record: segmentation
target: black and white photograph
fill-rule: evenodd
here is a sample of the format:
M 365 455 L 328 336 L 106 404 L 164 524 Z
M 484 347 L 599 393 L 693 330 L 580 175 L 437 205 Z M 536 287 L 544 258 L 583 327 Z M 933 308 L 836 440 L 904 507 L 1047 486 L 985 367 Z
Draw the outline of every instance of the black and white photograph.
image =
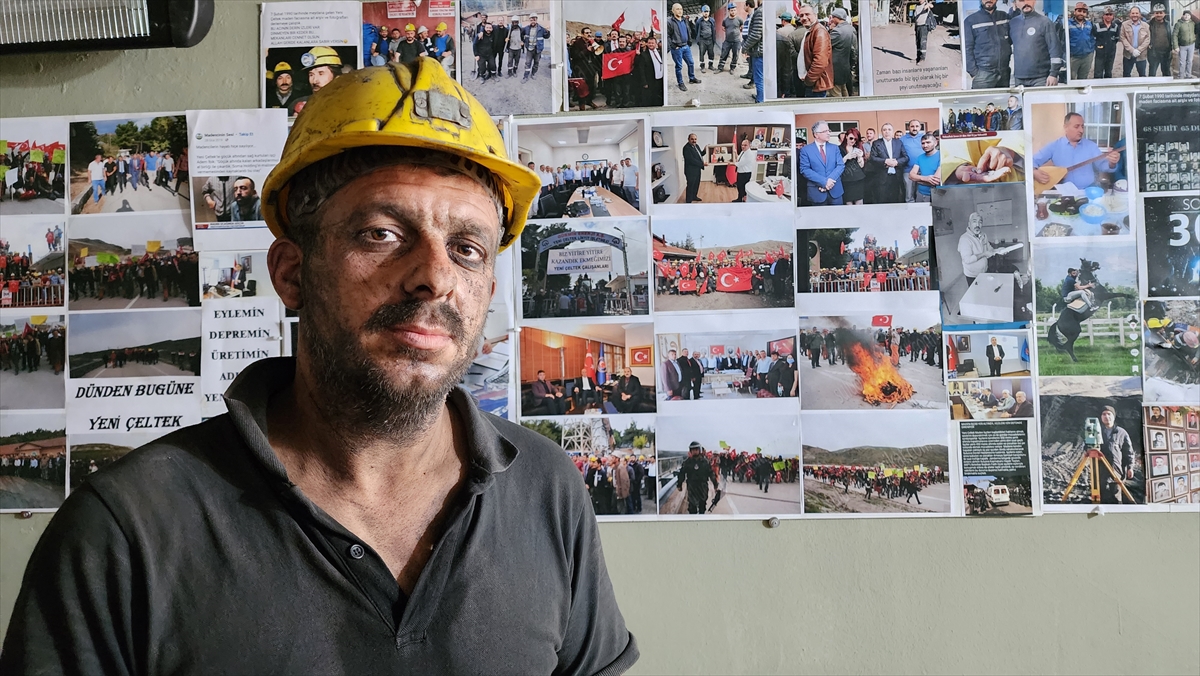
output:
M 659 513 L 663 515 L 751 515 L 755 518 L 770 516 L 799 515 L 803 509 L 798 436 L 798 416 L 791 415 L 685 416 L 661 416 L 657 417 Z
M 0 184 L 0 216 L 35 215 L 66 215 L 66 178 L 67 124 L 63 118 L 0 118 Z
M 27 218 L 7 217 L 4 222 L 4 228 L 0 238 L 0 303 L 3 307 L 26 308 L 61 308 L 66 300 L 65 223 L 63 219 Z
M 548 0 L 460 0 L 458 7 L 460 14 L 459 35 L 460 79 L 464 87 L 476 97 L 492 115 L 550 114 L 558 108 L 554 95 L 555 74 L 552 69 L 555 43 L 562 44 L 562 37 L 553 33 L 559 26 L 551 15 L 551 7 L 558 5 Z
M 1143 303 L 1144 376 L 1145 402 L 1183 402 L 1200 401 L 1200 300 L 1148 300 Z
M 108 117 L 70 123 L 70 211 L 72 215 L 160 211 L 187 211 L 191 197 L 188 168 L 186 119 L 184 115 L 150 117 Z
M 804 504 L 804 514 L 952 514 L 952 495 L 948 422 L 941 411 L 911 411 L 882 414 L 866 414 L 857 412 L 801 413 Z
M 593 414 L 652 413 L 656 411 L 655 384 L 655 367 L 648 353 L 654 339 L 654 329 L 651 323 L 615 323 L 556 321 L 523 326 L 519 334 L 521 417 L 532 417 Z
M 954 0 L 872 0 L 870 34 L 869 71 L 873 76 L 873 96 L 883 96 L 961 89 L 963 66 L 961 48 L 959 4 Z
M 1029 377 L 1021 378 L 988 378 L 977 380 L 955 379 L 947 383 L 952 420 L 982 420 L 1016 418 L 1032 419 L 1034 415 L 1035 397 L 1033 379 Z
M 995 331 L 964 333 L 948 333 L 946 341 L 946 371 L 949 379 L 965 379 L 972 380 L 982 378 L 1032 376 L 1030 337 L 1029 331 Z
M 797 251 L 801 252 L 796 289 L 798 294 L 854 294 L 865 293 L 886 294 L 917 291 L 929 291 L 937 289 L 929 238 L 930 232 L 928 211 L 923 218 L 915 214 L 886 221 L 867 219 L 851 210 L 836 210 L 811 218 L 801 216 L 798 223 L 802 226 L 820 224 L 820 229 L 797 229 Z M 849 298 L 840 298 L 833 302 L 845 302 Z
M 665 13 L 663 0 L 631 0 L 620 3 L 583 0 L 567 0 L 562 4 L 565 23 L 565 45 L 568 68 L 565 109 L 570 110 L 609 110 L 625 108 L 658 107 L 663 104 L 666 48 L 663 32 L 655 27 Z
M 123 312 L 75 313 L 71 315 L 71 339 L 69 347 L 70 379 L 86 378 L 91 379 L 169 376 L 175 377 L 200 375 L 201 311 L 197 309 L 189 309 Z
M 1194 130 L 1200 125 L 1200 92 L 1184 91 L 1180 92 L 1134 92 L 1134 119 L 1137 142 L 1137 160 L 1139 164 L 1139 190 L 1143 193 L 1152 193 L 1178 191 L 1195 191 L 1200 189 L 1200 143 Z
M 517 127 L 517 159 L 541 176 L 541 193 L 532 215 L 534 219 L 636 217 L 646 212 L 641 188 L 647 175 L 644 120 L 588 117 L 567 122 L 543 123 L 522 121 Z
M 1200 198 L 1193 193 L 1147 197 L 1142 198 L 1145 235 L 1144 240 L 1145 252 L 1144 285 L 1149 297 L 1200 297 Z
M 750 7 L 745 1 L 733 2 L 706 0 L 666 0 L 666 13 L 661 22 L 666 51 L 665 80 L 667 91 L 666 106 L 729 104 L 763 102 L 765 94 L 764 59 L 769 17 L 762 7 Z
M 60 411 L 16 412 L 0 411 L 0 511 L 51 510 L 58 508 L 66 497 L 67 445 L 65 414 Z
M 586 220 L 531 223 L 522 231 L 520 246 L 522 293 L 522 316 L 527 319 L 561 317 L 588 317 L 645 315 L 649 313 L 648 252 L 649 225 L 647 219 Z
M 962 0 L 959 5 L 962 17 L 963 89 L 1008 89 L 1012 87 L 1049 87 L 1067 84 L 1067 40 L 1063 10 L 1065 3 L 1054 0 Z
M 72 312 L 86 310 L 120 310 L 199 306 L 198 255 L 192 248 L 192 233 L 184 214 L 167 213 L 130 216 L 99 216 L 94 218 L 73 220 L 67 250 L 72 266 L 69 277 L 69 308 Z
M 0 410 L 63 409 L 65 402 L 66 324 L 64 315 L 31 315 L 28 311 L 5 310 L 0 313 L 0 373 L 4 374 L 0 382 Z
M 712 205 L 737 203 L 793 205 L 793 157 L 792 130 L 789 122 L 764 122 L 756 124 L 696 124 L 676 126 L 655 126 L 651 132 L 658 135 L 653 142 L 652 162 L 662 164 L 666 180 L 654 182 L 653 196 L 655 205 L 697 204 Z M 755 117 L 747 113 L 742 119 Z
M 659 402 L 675 402 L 707 399 L 711 401 L 795 398 L 798 394 L 799 382 L 797 376 L 796 339 L 793 329 L 751 331 L 658 333 L 655 347 L 659 356 L 657 398 Z

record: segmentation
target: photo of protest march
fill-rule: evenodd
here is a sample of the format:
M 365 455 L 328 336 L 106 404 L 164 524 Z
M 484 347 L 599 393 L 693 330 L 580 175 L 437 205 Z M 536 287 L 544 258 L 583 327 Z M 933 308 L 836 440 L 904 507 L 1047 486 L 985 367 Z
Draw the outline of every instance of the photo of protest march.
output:
M 790 307 L 794 305 L 794 272 L 792 258 L 791 215 L 777 219 L 769 218 L 731 228 L 720 219 L 654 220 L 652 246 L 655 270 L 655 309 L 661 312 Z
M 633 0 L 621 3 L 568 0 L 563 3 L 568 71 L 566 110 L 607 109 L 661 106 L 663 102 L 664 58 L 665 51 L 664 36 L 658 25 L 664 4 L 659 0 Z
M 1046 504 L 1141 504 L 1145 502 L 1146 482 L 1142 436 L 1141 395 L 1126 385 L 1140 386 L 1140 379 L 1097 378 L 1081 379 L 1041 378 L 1040 402 L 1043 488 L 1043 499 Z
M 594 513 L 598 516 L 657 515 L 657 479 L 655 418 L 648 415 L 616 416 L 587 416 L 548 420 L 524 420 L 521 425 L 541 434 L 563 448 L 579 472 L 589 495 Z
M 278 297 L 269 276 L 266 251 L 218 252 L 207 251 L 198 255 L 198 263 L 200 270 L 201 291 L 203 300 L 212 300 L 263 296 Z
M 1193 196 L 1164 196 L 1143 198 L 1143 213 L 1146 253 L 1145 272 L 1149 297 L 1159 297 L 1200 296 L 1200 212 L 1200 197 Z M 1194 228 L 1179 227 L 1190 222 Z
M 541 192 L 532 217 L 538 219 L 571 218 L 631 217 L 641 215 L 644 210 L 641 193 L 645 154 L 643 122 L 637 120 L 612 119 L 603 121 L 528 125 L 519 125 L 517 159 L 541 176 Z
M 179 210 L 189 210 L 190 191 L 187 150 L 187 129 L 185 115 L 174 116 L 104 119 L 70 123 L 70 213 L 74 215 L 87 214 Z
M 822 217 L 801 222 L 841 227 L 797 230 L 797 251 L 806 253 L 796 289 L 798 294 L 927 291 L 936 289 L 936 280 L 931 265 L 929 217 L 896 219 L 871 225 L 861 225 L 863 221 L 853 210 L 822 212 Z M 834 214 L 832 218 L 823 217 L 827 214 Z
M 1163 503 L 1167 502 L 1194 503 L 1200 500 L 1200 406 L 1143 406 L 1148 473 L 1147 502 Z
M 764 42 L 769 19 L 762 9 L 762 0 L 728 2 L 708 0 L 668 0 L 662 30 L 669 59 L 666 65 L 667 105 L 680 106 L 696 101 L 703 105 L 764 102 Z
M 198 280 L 198 254 L 193 251 L 191 233 L 185 217 L 179 214 L 149 214 L 133 216 L 102 216 L 92 219 L 73 221 L 67 251 L 71 267 L 69 278 L 70 310 L 104 310 L 174 307 L 197 307 L 201 304 Z
M 521 236 L 522 314 L 525 318 L 644 315 L 649 313 L 648 256 L 647 245 L 648 225 L 645 219 L 631 220 L 576 221 L 527 225 Z
M 800 462 L 798 451 L 798 421 L 796 415 L 739 415 L 734 417 L 722 416 L 658 416 L 657 421 L 658 443 L 658 485 L 659 513 L 666 515 L 708 514 L 719 515 L 766 515 L 801 514 Z
M 1137 375 L 1141 358 L 1130 352 L 1139 347 L 1137 304 L 1137 258 L 1134 242 L 1096 242 L 1085 247 L 1073 246 L 1069 244 L 1036 247 L 1034 255 L 1039 375 L 1045 376 L 1102 375 L 1125 376 Z
M 66 211 L 66 124 L 59 118 L 0 119 L 0 216 L 49 214 L 64 215 Z
M 661 333 L 656 336 L 658 356 L 658 401 L 673 401 L 706 399 L 715 400 L 792 398 L 798 395 L 799 382 L 797 377 L 796 338 L 792 329 L 711 333 Z
M 797 175 L 801 183 L 799 206 L 816 206 L 928 202 L 931 188 L 936 186 L 941 157 L 937 108 L 845 111 L 796 114 L 796 129 L 805 131 L 802 141 L 797 142 Z
M 1035 203 L 1035 234 L 1045 237 L 1130 235 L 1129 215 L 1131 204 L 1126 165 L 1125 101 L 1112 102 L 1050 103 L 1033 104 L 1030 111 L 1034 153 L 1031 158 Z
M 194 222 L 197 229 L 232 227 L 239 227 L 239 223 L 262 221 L 261 198 L 259 191 L 266 176 L 262 174 L 242 175 L 233 174 L 216 176 L 192 176 L 192 194 L 196 195 Z
M 1200 401 L 1200 300 L 1148 300 L 1143 303 L 1143 319 L 1144 363 L 1143 377 L 1145 390 L 1144 401 Z
M 543 416 L 580 415 L 586 413 L 655 413 L 655 367 L 652 354 L 653 325 L 649 323 L 627 324 L 567 322 L 555 321 L 552 329 L 526 325 L 519 331 L 521 412 L 522 417 Z
M 698 125 L 654 128 L 654 147 L 664 149 L 653 154 L 653 161 L 662 164 L 664 175 L 654 180 L 654 203 L 681 204 L 704 203 L 745 203 L 792 204 L 792 131 L 789 125 Z
M 69 463 L 69 491 L 77 490 L 90 475 L 120 459 L 131 451 L 152 441 L 162 435 L 143 431 L 133 431 L 118 433 L 96 433 L 72 434 L 67 452 Z
M 1200 62 L 1195 57 L 1195 39 L 1200 10 L 1192 0 L 1149 0 L 1141 2 L 1115 2 L 1111 0 L 1089 0 L 1068 3 L 1067 31 L 1070 50 L 1070 78 L 1072 83 L 1089 80 L 1164 78 L 1186 79 L 1200 77 Z
M 65 390 L 66 328 L 64 315 L 33 315 L 17 310 L 0 311 L 0 375 L 0 410 L 59 409 L 64 408 Z
M 17 413 L 0 411 L 0 510 L 56 509 L 60 506 L 66 496 L 67 444 L 65 414 L 59 411 Z
M 964 423 L 958 426 L 962 462 L 964 509 L 966 516 L 1008 516 L 1033 514 L 1033 492 L 1030 467 L 1030 430 L 1035 423 L 1031 420 L 1013 420 Z
M 948 431 L 944 411 L 918 411 L 888 414 L 888 424 L 881 424 L 881 418 L 850 412 L 801 414 L 804 513 L 950 513 L 951 507 Z
M 898 306 L 891 314 L 869 315 L 801 317 L 797 358 L 800 366 L 801 408 L 807 410 L 942 409 L 947 408 L 947 398 L 942 376 L 941 327 L 936 309 Z
M 303 109 L 312 94 L 333 81 L 337 76 L 355 71 L 357 62 L 356 48 L 352 45 L 321 45 L 298 47 L 274 47 L 267 49 L 264 61 L 266 75 L 264 108 L 286 108 L 290 117 L 298 115 Z
M 947 387 L 950 403 L 952 420 L 978 420 L 1020 418 L 1033 418 L 1035 393 L 1032 378 L 989 378 L 977 380 L 958 379 L 949 381 Z
M 19 219 L 10 217 L 4 221 L 3 231 L 0 235 L 0 304 L 4 307 L 34 307 L 41 308 L 62 307 L 65 302 L 66 280 L 64 258 L 65 237 L 63 220 Z
M 871 18 L 872 71 L 875 96 L 932 92 L 960 88 L 963 67 L 961 49 L 959 5 L 955 0 L 873 0 Z
M 1023 331 L 996 331 L 946 334 L 946 366 L 949 379 L 969 379 L 1022 376 L 1032 375 L 1029 332 Z
M 933 223 L 939 287 L 942 299 L 942 321 L 947 326 L 977 326 L 1022 324 L 1033 319 L 1033 285 L 1030 272 L 1030 250 L 1027 226 L 1026 191 L 1023 184 L 977 186 L 971 189 L 939 188 L 933 190 Z
M 167 376 L 200 376 L 201 313 L 199 309 L 165 310 L 133 312 L 78 313 L 70 315 L 72 334 L 69 359 L 70 378 L 117 378 Z
M 461 83 L 494 115 L 551 114 L 557 107 L 553 94 L 552 39 L 553 24 L 549 0 L 459 0 L 460 26 Z
M 769 98 L 772 88 L 777 98 L 814 98 L 859 96 L 862 53 L 859 7 L 859 0 L 819 0 L 807 2 L 768 0 L 765 7 L 774 32 L 774 72 L 767 75 Z
M 1032 87 L 1054 86 L 1067 83 L 1067 39 L 1065 27 L 1064 3 L 1052 0 L 962 0 L 959 7 L 962 15 L 963 89 L 1006 89 L 1017 86 Z
M 365 2 L 362 6 L 363 34 L 362 53 L 364 66 L 377 66 L 392 62 L 407 62 L 418 56 L 426 56 L 438 60 L 447 74 L 456 79 L 457 50 L 456 46 L 457 22 L 454 2 L 424 2 L 420 0 L 402 0 L 398 2 Z

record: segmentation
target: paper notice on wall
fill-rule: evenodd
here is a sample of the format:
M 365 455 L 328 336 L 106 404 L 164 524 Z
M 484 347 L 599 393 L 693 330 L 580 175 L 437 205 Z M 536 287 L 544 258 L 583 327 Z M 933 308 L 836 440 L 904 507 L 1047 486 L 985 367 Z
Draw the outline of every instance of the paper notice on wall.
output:
M 281 355 L 281 344 L 279 301 L 273 297 L 254 297 L 204 301 L 202 347 L 203 358 L 202 379 L 203 409 L 205 418 L 218 415 L 226 411 L 222 395 L 241 371 L 253 361 Z
M 68 381 L 67 430 L 69 434 L 92 432 L 150 432 L 165 433 L 200 422 L 200 378 L 181 376 L 172 378 L 73 379 Z
M 260 22 L 260 43 L 263 73 L 262 107 L 285 109 L 292 117 L 300 112 L 310 96 L 338 76 L 362 67 L 362 8 L 360 2 L 281 2 L 263 4 Z
M 608 247 L 597 247 L 593 248 L 564 249 L 554 250 L 549 251 L 547 274 L 571 274 L 589 272 L 609 272 L 612 268 L 612 249 Z
M 261 29 L 264 46 L 303 46 L 315 44 L 351 44 L 356 34 L 360 17 L 360 2 L 295 2 L 265 3 L 262 7 Z

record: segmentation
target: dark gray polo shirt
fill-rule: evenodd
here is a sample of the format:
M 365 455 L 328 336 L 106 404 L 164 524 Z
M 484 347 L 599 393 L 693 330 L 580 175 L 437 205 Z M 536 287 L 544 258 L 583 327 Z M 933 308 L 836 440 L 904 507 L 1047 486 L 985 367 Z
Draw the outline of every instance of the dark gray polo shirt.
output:
M 635 663 L 639 651 L 620 614 L 606 570 L 595 520 L 580 476 L 561 449 L 534 432 L 480 412 L 464 389 L 455 390 L 448 399 L 463 419 L 471 465 L 442 535 L 409 598 L 405 598 L 380 556 L 305 497 L 289 478 L 268 442 L 266 413 L 269 396 L 291 383 L 295 362 L 283 358 L 261 361 L 244 370 L 226 394 L 229 413 L 161 438 L 88 478 L 63 504 L 32 553 L 0 657 L 0 674 L 62 673 L 149 674 L 169 673 L 406 674 L 619 674 Z

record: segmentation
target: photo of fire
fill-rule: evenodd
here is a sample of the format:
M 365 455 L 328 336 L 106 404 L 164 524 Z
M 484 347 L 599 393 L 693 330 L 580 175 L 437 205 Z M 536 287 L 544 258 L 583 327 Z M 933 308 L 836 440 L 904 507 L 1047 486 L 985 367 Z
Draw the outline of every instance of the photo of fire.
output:
M 797 344 L 802 410 L 939 409 L 948 407 L 942 375 L 941 331 L 937 307 L 920 310 L 896 310 L 889 314 L 838 316 L 801 317 Z

